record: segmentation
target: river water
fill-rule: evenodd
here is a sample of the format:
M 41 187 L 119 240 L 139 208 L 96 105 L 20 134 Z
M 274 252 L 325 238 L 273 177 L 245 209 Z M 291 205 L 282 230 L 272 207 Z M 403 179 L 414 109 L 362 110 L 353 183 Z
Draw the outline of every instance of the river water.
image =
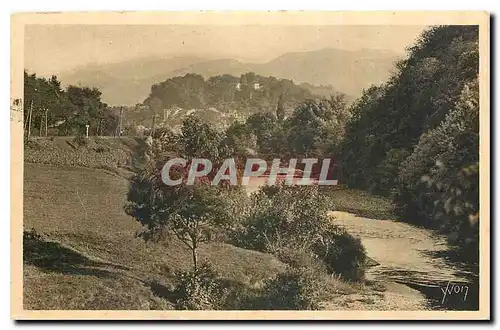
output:
M 389 220 L 379 220 L 361 217 L 349 213 L 336 211 L 331 213 L 335 223 L 343 227 L 351 234 L 360 238 L 367 251 L 367 255 L 376 262 L 376 266 L 369 267 L 366 272 L 366 280 L 382 283 L 387 287 L 386 296 L 394 304 L 412 309 L 451 310 L 478 310 L 478 279 L 476 273 L 464 264 L 451 261 L 448 257 L 449 247 L 446 242 L 446 237 L 437 234 L 429 230 L 413 226 L 406 223 Z
M 333 303 L 326 302 L 325 309 L 394 310 L 478 310 L 479 302 L 479 290 L 478 269 L 473 269 L 465 264 L 452 260 L 449 256 L 450 249 L 445 237 L 427 229 L 417 227 L 406 223 L 388 219 L 382 220 L 361 217 L 345 212 L 333 211 L 329 213 L 336 224 L 345 228 L 351 235 L 360 238 L 367 252 L 368 257 L 374 261 L 376 265 L 366 268 L 366 278 L 369 282 L 385 286 L 385 292 L 371 291 L 369 285 L 364 292 L 351 295 L 341 296 Z M 248 195 L 257 190 L 266 183 L 266 178 L 253 178 L 252 184 L 247 187 Z

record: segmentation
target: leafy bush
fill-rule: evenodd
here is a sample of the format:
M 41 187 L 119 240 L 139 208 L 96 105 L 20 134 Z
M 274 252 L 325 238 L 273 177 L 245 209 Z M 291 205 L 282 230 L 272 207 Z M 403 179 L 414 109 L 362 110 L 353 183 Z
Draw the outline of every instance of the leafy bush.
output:
M 243 247 L 273 253 L 283 262 L 295 268 L 315 269 L 320 273 L 329 272 L 339 274 L 345 279 L 355 281 L 363 279 L 366 255 L 365 250 L 360 241 L 332 223 L 332 218 L 327 215 L 329 202 L 319 190 L 317 186 L 291 186 L 280 185 L 276 186 L 264 187 L 254 197 L 253 204 L 247 221 L 238 233 L 235 243 Z M 318 260 L 324 262 L 323 266 L 318 265 Z
M 328 204 L 320 195 L 317 186 L 287 186 L 283 185 L 262 188 L 258 193 L 254 195 L 247 219 L 236 236 L 235 243 L 240 246 L 260 251 L 273 252 L 284 246 L 306 251 L 325 229 L 332 226 L 331 219 L 327 216 Z
M 262 299 L 262 308 L 276 310 L 313 310 L 319 308 L 318 302 L 321 285 L 321 279 L 317 277 L 314 273 L 302 268 L 298 269 L 289 267 L 285 272 L 279 274 L 274 278 L 266 282 L 263 289 L 265 293 Z
M 103 146 L 98 146 L 93 149 L 98 153 L 108 152 L 111 151 L 111 148 Z
M 79 146 L 85 146 L 89 145 L 89 139 L 86 137 L 82 135 L 77 135 L 74 139 L 73 141 Z
M 224 290 L 218 282 L 216 273 L 208 263 L 204 263 L 194 271 L 181 272 L 175 275 L 177 283 L 175 291 L 175 295 L 177 298 L 176 305 L 176 309 L 187 310 L 214 310 L 219 308 L 223 302 Z
M 275 256 L 282 262 L 293 268 L 300 269 L 307 269 L 315 272 L 319 274 L 326 274 L 327 270 L 325 265 L 315 254 L 310 251 L 297 250 L 292 247 L 282 247 L 274 252 Z
M 317 241 L 313 248 L 314 253 L 323 261 L 330 273 L 339 274 L 343 279 L 351 281 L 358 281 L 364 279 L 364 271 L 366 260 L 366 251 L 359 238 L 355 238 L 344 230 L 337 230 L 333 231 L 326 231 L 322 236 L 321 240 Z

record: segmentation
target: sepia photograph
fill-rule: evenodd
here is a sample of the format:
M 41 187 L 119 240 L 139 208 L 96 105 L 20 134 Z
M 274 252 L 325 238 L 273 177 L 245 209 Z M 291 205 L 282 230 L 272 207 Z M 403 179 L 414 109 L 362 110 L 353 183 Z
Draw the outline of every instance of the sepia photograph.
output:
M 18 319 L 175 319 L 442 320 L 489 320 L 490 316 L 490 18 L 487 12 L 209 12 L 20 13 L 11 15 L 11 318 Z

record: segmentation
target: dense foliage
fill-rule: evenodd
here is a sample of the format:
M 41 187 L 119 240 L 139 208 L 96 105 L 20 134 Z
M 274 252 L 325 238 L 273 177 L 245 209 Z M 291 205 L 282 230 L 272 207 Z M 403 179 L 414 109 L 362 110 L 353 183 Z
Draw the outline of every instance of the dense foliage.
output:
M 277 186 L 264 187 L 254 196 L 250 210 L 235 239 L 237 245 L 248 248 L 273 253 L 281 260 L 290 265 L 300 267 L 307 265 L 311 267 L 310 258 L 317 258 L 324 263 L 328 272 L 337 274 L 346 279 L 356 281 L 363 279 L 366 255 L 365 249 L 360 241 L 332 223 L 332 217 L 328 216 L 329 206 L 328 202 L 320 192 L 317 186 L 290 186 L 281 185 Z
M 319 194 L 316 186 L 290 186 L 280 185 L 278 186 L 265 187 L 253 196 L 251 209 L 240 234 L 240 245 L 260 251 L 267 251 L 271 252 L 279 250 L 284 246 L 292 246 L 297 249 L 308 250 L 320 236 L 322 232 L 331 226 L 331 222 L 327 215 L 327 205 Z
M 274 278 L 266 282 L 264 289 L 263 304 L 263 309 L 280 310 L 309 310 L 318 309 L 320 285 L 320 280 L 316 277 L 314 273 L 302 268 L 294 268 L 290 267 L 284 272 L 279 274 Z
M 423 33 L 415 45 L 408 49 L 408 57 L 399 63 L 395 74 L 386 84 L 366 90 L 363 95 L 352 107 L 352 119 L 347 126 L 347 134 L 342 149 L 342 165 L 350 186 L 366 189 L 392 197 L 402 219 L 416 224 L 438 229 L 448 234 L 451 242 L 456 244 L 462 257 L 473 262 L 477 260 L 478 250 L 478 225 L 479 199 L 478 195 L 479 127 L 479 96 L 477 80 L 479 63 L 477 26 L 442 26 L 431 28 Z
M 451 241 L 458 244 L 462 249 L 461 253 L 466 259 L 477 260 L 478 246 L 479 178 L 478 173 L 479 151 L 479 93 L 477 81 L 465 86 L 460 98 L 453 110 L 449 112 L 444 121 L 437 127 L 423 134 L 417 146 L 413 152 L 402 164 L 394 198 L 401 216 L 410 221 L 442 230 L 450 234 Z
M 415 45 L 408 49 L 408 57 L 398 63 L 396 72 L 386 84 L 366 90 L 361 98 L 356 101 L 352 108 L 353 119 L 346 128 L 347 134 L 342 153 L 343 169 L 348 175 L 351 186 L 370 189 L 383 194 L 389 194 L 395 183 L 398 173 L 398 166 L 413 150 L 423 133 L 438 126 L 452 109 L 459 98 L 464 85 L 478 77 L 478 26 L 447 26 L 431 28 L 423 33 Z
M 263 158 L 288 157 L 328 157 L 332 158 L 337 153 L 343 139 L 346 124 L 350 117 L 346 101 L 343 95 L 339 94 L 326 99 L 317 100 L 309 99 L 301 103 L 286 117 L 283 113 L 282 104 L 278 101 L 275 112 L 261 112 L 249 116 L 244 123 L 240 122 L 233 123 L 226 131 L 228 148 L 235 155 L 247 155 L 253 153 L 259 153 Z
M 366 260 L 366 251 L 359 238 L 355 238 L 344 230 L 335 228 L 335 230 L 329 230 L 322 233 L 321 238 L 315 242 L 313 249 L 316 256 L 323 261 L 330 273 L 339 274 L 343 279 L 354 281 L 358 281 L 363 279 Z
M 175 106 L 185 109 L 195 109 L 213 107 L 225 112 L 236 110 L 248 113 L 259 112 L 263 110 L 268 111 L 274 109 L 280 98 L 287 106 L 292 107 L 306 99 L 314 97 L 308 89 L 295 84 L 290 80 L 265 77 L 250 72 L 237 77 L 229 75 L 213 76 L 206 80 L 201 75 L 193 74 L 171 78 L 152 86 L 150 94 L 143 104 L 150 104 L 157 102 L 160 108 L 170 108 Z
M 61 83 L 55 75 L 48 79 L 24 71 L 24 131 L 32 136 L 63 135 L 85 135 L 85 125 L 89 124 L 89 135 L 115 135 L 119 117 L 105 103 L 101 102 L 101 92 L 96 88 L 74 86 L 70 85 L 65 89 L 61 88 Z
M 174 293 L 176 300 L 176 309 L 183 310 L 212 310 L 219 309 L 223 303 L 224 289 L 217 280 L 217 274 L 211 266 L 207 263 L 203 263 L 198 269 L 191 271 L 184 271 L 180 272 L 175 275 L 176 281 L 176 287 Z

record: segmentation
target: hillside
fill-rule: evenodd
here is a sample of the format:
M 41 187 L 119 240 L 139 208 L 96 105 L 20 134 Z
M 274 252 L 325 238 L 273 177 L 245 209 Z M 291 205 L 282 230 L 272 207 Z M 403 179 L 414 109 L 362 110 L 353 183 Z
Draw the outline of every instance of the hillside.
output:
M 165 310 L 174 309 L 174 273 L 191 268 L 189 250 L 178 240 L 171 238 L 162 243 L 146 243 L 136 235 L 140 230 L 139 223 L 125 213 L 123 208 L 128 190 L 129 181 L 115 173 L 93 168 L 25 163 L 24 174 L 24 232 L 23 247 L 24 309 L 111 310 Z M 244 249 L 218 241 L 200 247 L 199 254 L 201 260 L 209 259 L 230 292 L 235 295 L 227 309 L 239 309 L 245 306 L 242 297 L 262 287 L 264 281 L 283 271 L 286 266 L 270 254 Z M 365 309 L 370 310 L 405 310 L 426 308 L 424 298 L 418 291 L 393 283 L 385 289 L 386 276 L 382 273 L 383 278 L 360 285 L 344 282 L 335 277 L 328 278 L 321 296 L 322 308 L 333 310 Z M 380 207 L 380 199 L 352 198 L 358 191 L 343 196 L 345 191 L 340 190 L 336 192 L 338 199 L 366 210 Z M 119 149 L 130 150 L 129 141 L 116 139 L 114 142 Z M 67 149 L 65 140 L 57 138 L 53 145 L 61 149 Z M 348 224 L 356 229 L 358 221 L 352 221 Z M 398 223 L 386 221 L 388 227 L 394 227 Z M 373 275 L 385 269 L 373 268 Z M 366 219 L 368 223 L 373 223 L 374 219 Z M 370 240 L 373 234 L 370 230 Z
M 173 129 L 179 129 L 184 119 L 190 115 L 195 115 L 219 129 L 224 129 L 236 120 L 241 121 L 255 113 L 275 113 L 279 101 L 281 100 L 286 116 L 290 115 L 297 106 L 309 99 L 330 98 L 332 90 L 325 86 L 315 86 L 306 83 L 299 85 L 290 80 L 263 76 L 250 72 L 237 77 L 227 74 L 210 77 L 206 79 L 201 75 L 188 73 L 182 76 L 173 77 L 152 86 L 151 92 L 142 104 L 131 107 L 123 107 L 124 125 L 139 131 L 143 129 L 152 127 L 154 114 L 155 116 L 155 127 L 167 127 Z M 120 107 L 114 107 L 115 114 L 120 112 Z M 317 94 L 311 93 L 313 89 Z
M 140 225 L 123 210 L 130 181 L 114 173 L 100 169 L 70 166 L 24 163 L 24 174 L 23 301 L 25 310 L 169 310 L 175 308 L 174 281 L 176 271 L 191 269 L 190 252 L 183 243 L 171 237 L 167 241 L 158 243 L 146 243 L 136 235 L 140 230 Z M 199 247 L 200 260 L 208 259 L 220 275 L 219 280 L 224 284 L 232 298 L 225 309 L 239 309 L 246 308 L 244 297 L 259 291 L 265 281 L 285 270 L 286 266 L 271 254 L 253 251 L 216 241 Z M 336 277 L 327 276 L 320 298 L 322 309 L 339 310 L 350 310 L 360 308 L 369 310 L 385 308 L 390 309 L 416 308 L 422 304 L 422 297 L 415 290 L 401 289 L 397 293 L 385 291 L 384 285 L 377 281 L 371 281 L 364 284 L 346 283 Z M 65 141 L 58 138 L 55 147 L 65 149 Z M 123 144 L 121 149 L 128 150 L 129 146 Z M 125 141 L 115 140 L 117 146 Z M 410 292 L 412 300 L 407 298 Z
M 128 180 L 101 170 L 78 167 L 67 167 L 37 164 L 25 164 L 24 195 L 24 303 L 26 309 L 173 309 L 168 299 L 172 283 L 171 279 L 173 272 L 190 267 L 190 253 L 181 242 L 172 240 L 167 244 L 147 244 L 135 235 L 140 226 L 124 212 L 123 208 L 128 188 Z M 222 273 L 227 281 L 253 285 L 284 269 L 284 265 L 271 255 L 243 249 L 220 243 L 213 243 L 202 248 L 200 252 L 201 260 L 208 257 L 218 271 Z M 37 234 L 29 233 L 33 228 Z
M 195 57 L 180 57 L 168 59 L 150 58 L 96 66 L 87 66 L 72 71 L 58 74 L 65 84 L 78 84 L 98 87 L 103 93 L 103 100 L 109 104 L 122 105 L 131 105 L 142 102 L 147 96 L 150 90 L 150 86 L 166 79 L 188 73 L 200 74 L 206 78 L 216 75 L 228 74 L 238 76 L 250 71 L 265 76 L 274 76 L 278 78 L 291 79 L 298 83 L 306 83 L 330 86 L 332 90 L 356 97 L 360 95 L 363 89 L 368 87 L 372 84 L 379 84 L 387 80 L 398 57 L 395 53 L 366 49 L 351 51 L 329 48 L 322 50 L 284 54 L 266 63 L 246 63 L 232 59 L 220 59 L 212 60 Z

